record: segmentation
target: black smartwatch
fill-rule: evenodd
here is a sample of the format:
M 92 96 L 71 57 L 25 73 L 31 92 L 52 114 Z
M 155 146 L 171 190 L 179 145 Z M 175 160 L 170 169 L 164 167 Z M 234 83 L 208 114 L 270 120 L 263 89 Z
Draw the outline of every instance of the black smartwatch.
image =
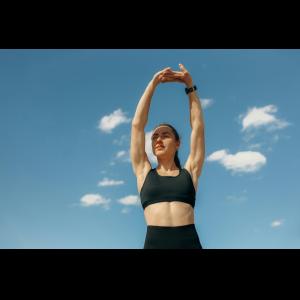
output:
M 188 94 L 196 90 L 197 90 L 197 88 L 195 84 L 194 86 L 189 88 L 185 88 L 186 95 L 187 94 Z

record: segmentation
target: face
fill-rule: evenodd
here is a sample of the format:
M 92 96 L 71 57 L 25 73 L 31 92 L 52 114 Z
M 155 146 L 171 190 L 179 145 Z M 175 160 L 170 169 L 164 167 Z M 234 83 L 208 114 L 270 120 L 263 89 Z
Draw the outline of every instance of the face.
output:
M 151 138 L 152 142 L 152 148 L 153 152 L 156 156 L 168 153 L 171 155 L 174 155 L 176 151 L 179 147 L 179 141 L 176 141 L 174 134 L 171 128 L 167 126 L 160 126 L 155 129 L 153 133 Z

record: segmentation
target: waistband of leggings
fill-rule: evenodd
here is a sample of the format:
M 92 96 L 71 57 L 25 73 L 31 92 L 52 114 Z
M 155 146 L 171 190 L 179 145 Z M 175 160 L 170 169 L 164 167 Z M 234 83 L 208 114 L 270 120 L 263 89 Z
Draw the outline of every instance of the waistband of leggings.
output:
M 186 228 L 191 228 L 195 227 L 195 224 L 193 223 L 191 224 L 184 225 L 174 226 L 165 226 L 151 225 L 147 225 L 147 228 L 160 229 L 176 229 L 183 228 L 181 229 Z

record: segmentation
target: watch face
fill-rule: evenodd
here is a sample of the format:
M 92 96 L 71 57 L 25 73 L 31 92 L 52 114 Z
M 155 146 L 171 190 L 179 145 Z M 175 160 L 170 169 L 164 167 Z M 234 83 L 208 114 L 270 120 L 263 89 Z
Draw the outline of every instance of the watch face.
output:
M 196 86 L 192 86 L 194 87 L 186 88 L 185 87 L 186 94 L 187 94 L 197 89 Z

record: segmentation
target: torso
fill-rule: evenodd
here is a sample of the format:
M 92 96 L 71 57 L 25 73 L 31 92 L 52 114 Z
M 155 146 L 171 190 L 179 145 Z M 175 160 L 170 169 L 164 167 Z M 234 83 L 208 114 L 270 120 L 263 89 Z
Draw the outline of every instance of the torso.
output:
M 145 208 L 144 213 L 145 218 L 147 225 L 166 226 L 181 226 L 194 223 L 194 210 L 192 206 L 187 203 L 182 202 L 178 201 L 173 201 L 169 202 L 165 202 L 155 203 L 150 205 Z M 137 176 L 137 180 L 138 192 L 140 193 L 142 187 L 146 177 L 151 168 L 151 164 L 146 164 L 146 165 L 142 173 Z M 198 178 L 192 174 L 191 170 L 185 165 L 186 170 L 190 173 L 196 192 L 197 190 Z M 179 174 L 179 170 L 167 174 L 163 174 L 157 170 L 158 174 L 162 176 L 176 176 Z

